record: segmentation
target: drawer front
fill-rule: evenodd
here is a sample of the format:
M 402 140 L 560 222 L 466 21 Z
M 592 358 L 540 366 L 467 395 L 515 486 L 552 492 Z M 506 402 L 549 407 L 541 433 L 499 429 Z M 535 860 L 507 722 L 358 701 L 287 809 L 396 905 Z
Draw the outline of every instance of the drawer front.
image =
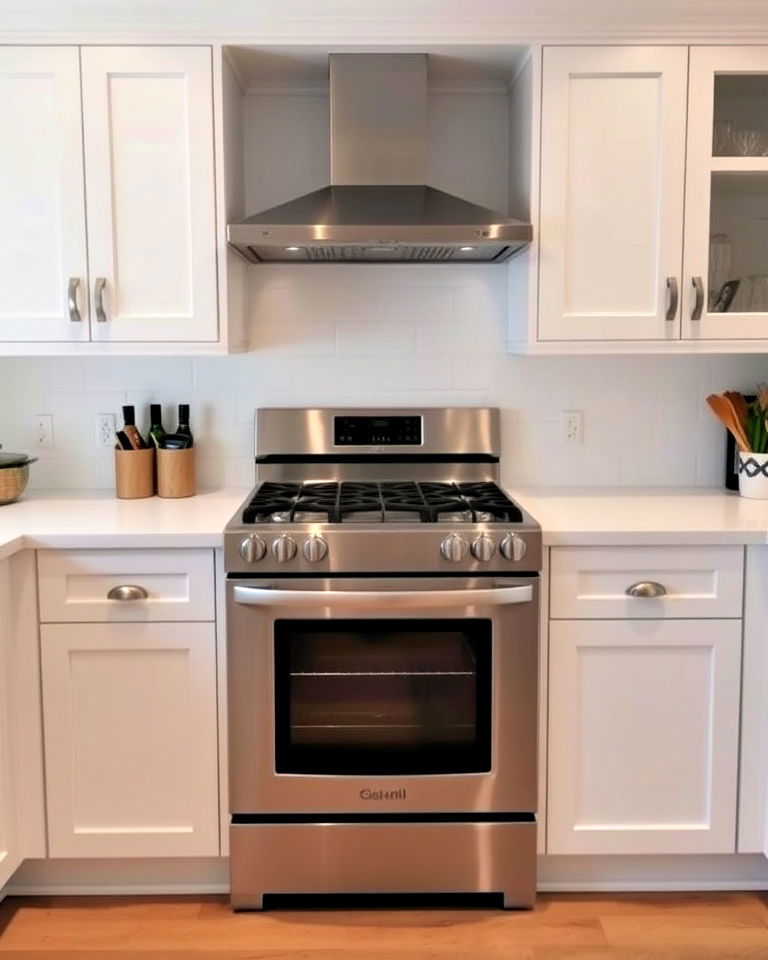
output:
M 651 618 L 738 618 L 742 617 L 743 548 L 739 546 L 666 547 L 621 547 L 553 548 L 551 552 L 550 583 L 550 615 L 552 619 Z M 633 586 L 647 583 L 660 585 L 665 593 L 656 597 L 632 597 L 626 592 Z
M 215 619 L 213 552 L 207 549 L 154 549 L 150 550 L 38 550 L 40 622 L 208 621 Z M 121 591 L 131 599 L 109 598 L 119 587 L 136 587 L 140 590 Z

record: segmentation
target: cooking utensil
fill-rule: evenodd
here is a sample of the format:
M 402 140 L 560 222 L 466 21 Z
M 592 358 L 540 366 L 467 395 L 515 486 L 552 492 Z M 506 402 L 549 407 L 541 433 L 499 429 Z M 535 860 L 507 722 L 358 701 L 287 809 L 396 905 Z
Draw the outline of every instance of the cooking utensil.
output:
M 736 410 L 732 401 L 722 394 L 712 394 L 707 397 L 706 401 L 715 415 L 733 435 L 740 450 L 744 452 L 750 452 L 750 446 Z
M 737 419 L 741 426 L 745 436 L 747 436 L 748 412 L 748 405 L 744 395 L 737 391 L 725 391 L 723 395 L 730 402 L 734 409 Z

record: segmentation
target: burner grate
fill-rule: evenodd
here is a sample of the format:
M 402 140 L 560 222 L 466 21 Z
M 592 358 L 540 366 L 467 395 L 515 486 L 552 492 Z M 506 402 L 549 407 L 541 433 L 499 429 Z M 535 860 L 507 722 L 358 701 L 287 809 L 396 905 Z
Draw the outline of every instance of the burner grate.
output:
M 522 511 L 493 482 L 474 482 L 470 483 L 393 481 L 377 482 L 346 482 L 286 483 L 266 482 L 259 487 L 243 513 L 243 523 L 273 522 L 326 522 L 330 523 L 361 522 L 400 522 L 414 520 L 426 523 L 453 522 L 522 522 Z

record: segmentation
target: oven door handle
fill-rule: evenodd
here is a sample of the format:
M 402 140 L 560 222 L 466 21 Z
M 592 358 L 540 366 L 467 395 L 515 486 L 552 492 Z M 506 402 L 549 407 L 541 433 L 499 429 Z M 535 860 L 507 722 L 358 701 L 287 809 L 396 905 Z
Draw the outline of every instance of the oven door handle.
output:
M 333 606 L 341 610 L 377 609 L 394 606 L 402 608 L 433 608 L 477 605 L 496 606 L 531 602 L 533 598 L 533 586 L 528 584 L 519 586 L 477 589 L 414 591 L 335 591 L 331 590 L 313 591 L 273 589 L 238 585 L 234 587 L 234 598 L 236 603 L 247 605 L 278 607 L 320 607 Z

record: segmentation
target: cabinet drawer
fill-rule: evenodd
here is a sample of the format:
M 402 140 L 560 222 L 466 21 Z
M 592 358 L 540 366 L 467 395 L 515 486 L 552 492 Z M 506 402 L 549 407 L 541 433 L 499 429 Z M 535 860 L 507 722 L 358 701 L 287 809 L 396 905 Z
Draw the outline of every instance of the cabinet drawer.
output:
M 666 547 L 553 548 L 551 552 L 550 583 L 550 616 L 554 619 L 641 618 L 690 618 L 695 617 L 740 618 L 742 614 L 743 550 L 740 546 Z M 666 592 L 656 598 L 628 596 L 627 591 L 633 585 L 648 582 L 660 584 Z
M 206 549 L 100 550 L 38 550 L 39 601 L 41 622 L 202 621 L 210 621 L 215 619 L 213 553 Z M 119 586 L 137 586 L 147 594 L 136 599 L 109 599 L 108 593 Z

